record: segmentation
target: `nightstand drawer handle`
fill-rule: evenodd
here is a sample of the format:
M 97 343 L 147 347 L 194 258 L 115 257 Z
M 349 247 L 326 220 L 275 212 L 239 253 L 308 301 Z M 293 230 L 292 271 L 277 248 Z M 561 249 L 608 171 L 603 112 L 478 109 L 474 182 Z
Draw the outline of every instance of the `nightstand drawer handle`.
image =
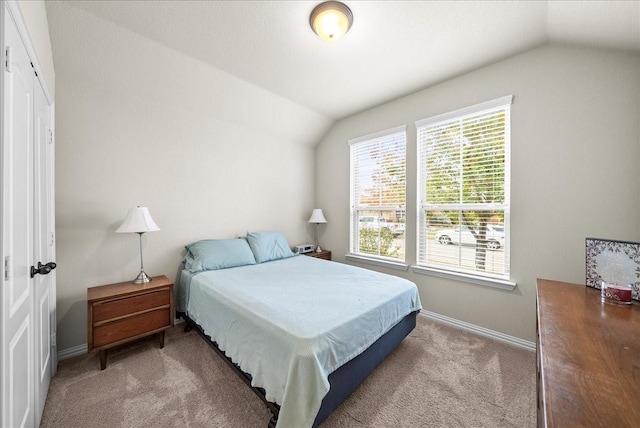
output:
M 45 275 L 50 273 L 53 269 L 55 269 L 57 265 L 53 262 L 50 262 L 44 265 L 39 262 L 38 263 L 38 267 L 31 266 L 31 269 L 30 274 L 32 279 L 36 274 L 38 274 Z

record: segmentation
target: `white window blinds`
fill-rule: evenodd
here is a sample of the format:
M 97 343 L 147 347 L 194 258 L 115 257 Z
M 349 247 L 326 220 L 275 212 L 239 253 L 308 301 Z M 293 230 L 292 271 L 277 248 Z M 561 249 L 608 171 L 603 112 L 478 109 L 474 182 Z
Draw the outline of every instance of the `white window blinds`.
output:
M 509 279 L 509 242 L 510 113 L 512 97 L 508 96 L 447 114 L 417 122 L 419 222 L 418 229 L 418 265 L 468 274 Z
M 406 186 L 406 132 L 403 126 L 349 141 L 351 156 L 351 202 L 350 251 L 355 254 L 405 261 L 404 247 Z

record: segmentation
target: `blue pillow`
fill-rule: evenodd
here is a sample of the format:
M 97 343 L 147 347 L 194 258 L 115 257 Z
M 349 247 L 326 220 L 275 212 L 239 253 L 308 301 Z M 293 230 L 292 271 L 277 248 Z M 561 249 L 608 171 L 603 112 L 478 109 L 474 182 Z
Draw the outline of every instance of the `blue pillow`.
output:
M 193 273 L 209 270 L 213 270 L 248 265 L 256 264 L 256 261 L 246 239 L 242 238 L 238 239 L 201 240 L 186 246 L 187 252 L 184 260 L 186 269 Z
M 295 255 L 291 250 L 285 237 L 281 232 L 266 232 L 256 233 L 248 232 L 246 238 L 256 261 L 259 263 L 291 257 Z

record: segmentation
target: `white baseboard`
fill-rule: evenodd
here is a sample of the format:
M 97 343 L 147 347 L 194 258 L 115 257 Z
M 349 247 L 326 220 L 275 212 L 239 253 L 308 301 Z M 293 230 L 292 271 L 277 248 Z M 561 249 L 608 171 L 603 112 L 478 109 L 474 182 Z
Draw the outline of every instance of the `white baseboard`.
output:
M 500 341 L 531 351 L 535 351 L 535 343 L 502 333 L 462 321 L 432 312 L 421 309 L 421 314 L 429 318 L 442 323 Z M 58 361 L 85 354 L 87 353 L 87 343 L 58 351 Z M 184 323 L 184 319 L 176 319 L 173 325 Z
M 536 346 L 534 342 L 529 341 L 502 333 L 452 318 L 433 312 L 421 310 L 421 313 L 431 319 L 451 326 L 457 328 L 478 334 L 487 337 L 524 349 L 535 352 Z
M 58 351 L 57 355 L 58 357 L 58 361 L 66 359 L 85 354 L 88 352 L 88 347 L 86 343 L 80 345 Z M 174 325 L 176 325 L 184 322 L 183 318 L 179 318 L 174 320 Z
M 58 362 L 59 361 L 77 356 L 86 354 L 88 352 L 87 343 L 57 351 Z

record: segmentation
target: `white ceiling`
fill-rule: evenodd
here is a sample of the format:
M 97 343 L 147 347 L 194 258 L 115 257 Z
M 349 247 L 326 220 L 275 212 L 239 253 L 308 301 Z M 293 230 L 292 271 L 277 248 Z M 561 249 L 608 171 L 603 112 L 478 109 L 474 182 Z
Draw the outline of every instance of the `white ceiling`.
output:
M 338 43 L 324 43 L 313 33 L 308 23 L 309 14 L 318 1 L 131 1 L 74 1 L 68 3 L 82 9 L 329 117 L 338 119 L 399 97 L 512 55 L 548 43 L 559 43 L 600 48 L 611 48 L 640 52 L 640 1 L 344 1 L 353 10 L 354 22 L 350 32 Z

